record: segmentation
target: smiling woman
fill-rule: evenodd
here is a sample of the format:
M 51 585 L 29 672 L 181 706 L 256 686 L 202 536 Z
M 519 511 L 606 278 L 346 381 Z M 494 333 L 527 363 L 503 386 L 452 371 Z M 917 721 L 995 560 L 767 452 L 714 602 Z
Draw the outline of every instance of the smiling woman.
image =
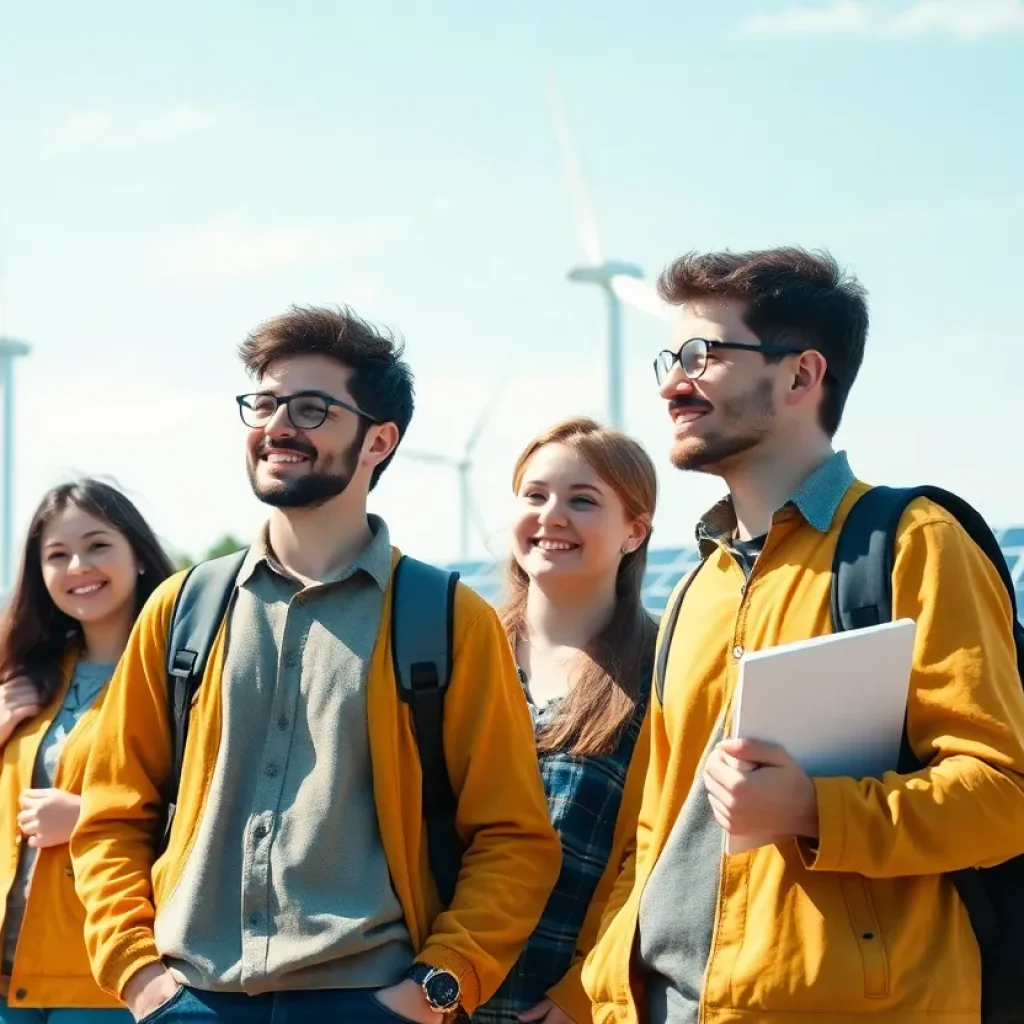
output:
M 515 651 L 525 696 L 532 714 L 540 768 L 552 823 L 563 844 L 562 870 L 538 926 L 495 997 L 473 1013 L 474 1024 L 513 1024 L 523 1018 L 557 1024 L 590 1019 L 590 1007 L 580 982 L 580 965 L 594 942 L 604 906 L 634 834 L 647 755 L 647 715 L 655 626 L 642 605 L 640 595 L 657 494 L 656 471 L 639 442 L 584 417 L 559 423 L 526 446 L 513 471 L 516 506 L 509 571 L 510 597 L 501 616 Z
M 172 573 L 172 566 L 146 522 L 129 499 L 108 484 L 89 479 L 56 487 L 45 495 L 31 522 L 16 588 L 0 625 L 0 746 L 4 765 L 0 778 L 0 927 L 3 937 L 0 971 L 0 1023 L 21 1018 L 29 1007 L 49 1009 L 82 1008 L 75 1020 L 131 1018 L 95 985 L 89 969 L 81 926 L 82 914 L 70 873 L 67 843 L 79 816 L 81 787 L 95 715 L 140 608 L 159 583 Z

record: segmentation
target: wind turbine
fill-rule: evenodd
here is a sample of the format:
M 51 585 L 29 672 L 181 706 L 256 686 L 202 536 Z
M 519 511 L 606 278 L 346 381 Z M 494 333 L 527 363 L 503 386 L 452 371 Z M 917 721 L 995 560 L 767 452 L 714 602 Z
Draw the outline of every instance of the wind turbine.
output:
M 2 504 L 0 508 L 0 591 L 5 591 L 11 585 L 13 577 L 14 481 L 15 430 L 14 413 L 15 396 L 14 387 L 14 360 L 29 355 L 31 349 L 27 343 L 12 338 L 0 336 L 0 386 L 3 392 L 3 447 L 0 474 L 2 481 Z
M 549 75 L 548 83 L 550 102 L 578 233 L 588 262 L 569 270 L 568 277 L 571 282 L 594 284 L 601 288 L 606 296 L 608 319 L 607 358 L 607 416 L 609 425 L 616 429 L 624 429 L 624 414 L 622 388 L 624 375 L 622 333 L 622 303 L 662 319 L 669 319 L 669 309 L 643 277 L 642 269 L 631 263 L 604 259 L 592 204 L 581 166 L 572 143 L 554 77 Z
M 398 453 L 410 459 L 424 464 L 441 466 L 456 470 L 457 475 L 459 496 L 459 559 L 464 562 L 469 560 L 469 543 L 471 522 L 482 536 L 484 532 L 477 507 L 473 500 L 471 488 L 471 474 L 474 452 L 507 378 L 503 375 L 492 399 L 485 405 L 472 429 L 466 438 L 461 457 L 401 447 Z

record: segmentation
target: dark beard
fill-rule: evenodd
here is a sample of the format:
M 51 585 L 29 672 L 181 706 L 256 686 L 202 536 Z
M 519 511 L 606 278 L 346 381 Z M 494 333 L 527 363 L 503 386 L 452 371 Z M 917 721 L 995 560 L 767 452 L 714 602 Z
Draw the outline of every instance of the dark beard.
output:
M 315 467 L 318 454 L 312 446 L 289 441 L 276 442 L 274 447 L 299 452 L 309 458 L 314 471 L 301 478 L 277 481 L 269 488 L 259 486 L 256 471 L 260 456 L 249 462 L 248 469 L 249 480 L 254 494 L 262 502 L 275 508 L 318 508 L 343 493 L 349 485 L 358 467 L 358 460 L 366 430 L 360 429 L 356 437 L 339 458 L 340 472 L 316 472 Z
M 725 429 L 710 432 L 686 446 L 678 445 L 671 452 L 671 462 L 677 468 L 690 471 L 718 473 L 741 455 L 759 445 L 768 434 L 769 425 L 775 413 L 772 380 L 763 378 L 746 392 L 722 402 L 718 408 L 726 424 L 738 424 L 736 432 Z

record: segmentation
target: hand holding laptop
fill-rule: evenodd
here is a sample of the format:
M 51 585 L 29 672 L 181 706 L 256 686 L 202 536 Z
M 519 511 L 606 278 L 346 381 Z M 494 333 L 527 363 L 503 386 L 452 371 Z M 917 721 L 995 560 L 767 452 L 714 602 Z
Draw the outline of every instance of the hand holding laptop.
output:
M 813 780 L 781 746 L 752 740 L 731 738 L 721 741 L 706 761 L 704 783 L 715 818 L 728 834 L 761 839 L 772 843 L 795 837 L 817 838 L 818 832 L 817 798 Z

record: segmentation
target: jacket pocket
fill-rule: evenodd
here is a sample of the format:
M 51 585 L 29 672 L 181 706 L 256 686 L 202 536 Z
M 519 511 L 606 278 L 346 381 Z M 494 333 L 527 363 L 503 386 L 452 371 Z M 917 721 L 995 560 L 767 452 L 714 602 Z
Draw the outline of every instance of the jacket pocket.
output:
M 845 874 L 840 876 L 843 897 L 853 932 L 862 959 L 864 979 L 864 993 L 866 998 L 882 999 L 888 997 L 890 990 L 890 976 L 888 956 L 878 917 L 871 896 L 867 880 L 863 876 Z

